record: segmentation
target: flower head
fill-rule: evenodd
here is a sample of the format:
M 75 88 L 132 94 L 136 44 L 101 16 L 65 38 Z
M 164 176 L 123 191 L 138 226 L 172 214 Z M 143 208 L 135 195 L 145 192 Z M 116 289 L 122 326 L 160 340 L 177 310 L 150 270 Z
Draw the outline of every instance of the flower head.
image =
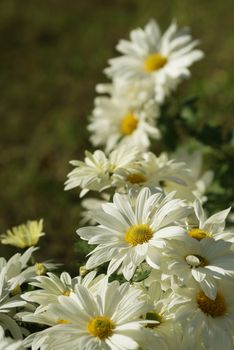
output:
M 176 198 L 186 199 L 193 202 L 195 198 L 193 191 L 195 190 L 194 181 L 191 180 L 190 175 L 190 169 L 188 169 L 185 163 L 175 161 L 174 159 L 169 159 L 168 154 L 162 153 L 158 156 L 151 152 L 145 152 L 139 160 L 137 169 L 132 170 L 126 168 L 118 172 L 115 177 L 115 185 L 120 192 L 122 186 L 128 189 L 133 188 L 148 187 L 150 188 L 161 187 L 165 193 L 176 192 Z
M 188 209 L 181 200 L 172 198 L 174 193 L 165 196 L 160 192 L 152 193 L 148 188 L 144 188 L 136 195 L 132 194 L 126 195 L 114 194 L 113 203 L 107 203 L 102 206 L 102 210 L 97 213 L 93 213 L 94 218 L 100 225 L 97 227 L 88 227 L 82 228 L 77 231 L 81 238 L 89 241 L 89 244 L 98 244 L 98 247 L 92 251 L 86 265 L 88 269 L 92 268 L 110 260 L 108 271 L 109 275 L 121 267 L 124 276 L 127 280 L 131 279 L 137 266 L 139 266 L 145 259 L 150 266 L 158 268 L 160 264 L 158 249 L 163 247 L 167 239 L 184 237 L 185 231 L 176 222 L 187 215 Z
M 3 244 L 7 244 L 15 246 L 19 248 L 23 248 L 30 247 L 37 245 L 39 238 L 45 234 L 46 233 L 42 232 L 43 228 L 43 221 L 42 219 L 38 221 L 34 220 L 35 221 L 28 221 L 24 224 L 14 227 L 10 230 L 7 230 L 6 233 L 5 233 L 0 236 L 1 242 Z
M 190 76 L 189 67 L 195 62 L 203 57 L 202 51 L 194 48 L 200 43 L 196 40 L 193 40 L 187 28 L 179 29 L 174 21 L 163 35 L 162 35 L 157 23 L 153 19 L 142 29 L 135 29 L 130 34 L 130 40 L 121 40 L 117 46 L 117 50 L 122 54 L 122 56 L 109 60 L 110 66 L 105 69 L 106 74 L 114 79 L 121 79 L 128 84 L 137 81 L 143 82 L 147 81 L 152 83 L 155 94 L 155 98 L 157 102 L 163 102 L 165 98 L 178 84 L 181 80 Z
M 104 278 L 96 295 L 93 295 L 89 289 L 82 285 L 77 285 L 76 291 L 72 293 L 70 297 L 60 296 L 57 304 L 51 304 L 47 310 L 43 312 L 42 319 L 47 320 L 47 324 L 52 326 L 37 334 L 32 341 L 32 348 L 36 350 L 43 344 L 43 349 L 48 350 L 52 348 L 65 347 L 69 343 L 70 348 L 81 348 L 85 350 L 98 349 L 104 349 L 108 350 L 120 348 L 123 350 L 138 349 L 141 336 L 142 323 L 145 322 L 139 318 L 146 310 L 145 302 L 140 299 L 142 293 L 127 283 L 121 285 L 116 281 L 108 284 Z M 23 321 L 40 322 L 40 316 L 36 313 L 23 317 Z M 51 325 L 50 320 L 52 319 L 57 320 L 57 324 Z
M 230 230 L 225 231 L 226 219 L 231 209 L 231 208 L 226 209 L 214 214 L 208 218 L 207 217 L 205 212 L 200 201 L 195 199 L 194 206 L 194 211 L 195 217 L 189 221 L 188 230 L 188 236 L 200 241 L 205 238 L 213 238 L 217 240 L 222 239 L 232 242 L 234 242 L 234 233 Z
M 84 196 L 88 192 L 91 190 L 96 191 L 102 191 L 113 186 L 114 186 L 114 176 L 124 169 L 134 170 L 138 165 L 139 154 L 139 150 L 135 147 L 129 150 L 127 146 L 122 145 L 113 151 L 108 156 L 100 150 L 97 150 L 92 154 L 86 151 L 86 156 L 84 162 L 78 161 L 71 161 L 71 164 L 75 166 L 75 169 L 71 171 L 68 175 L 68 179 L 65 183 L 65 190 L 69 190 L 77 187 L 81 187 L 82 189 L 80 196 Z
M 152 99 L 143 104 L 137 105 L 135 104 L 125 96 L 115 91 L 115 95 L 111 95 L 111 97 L 99 97 L 95 99 L 95 106 L 88 129 L 92 132 L 91 141 L 95 146 L 104 145 L 107 152 L 111 151 L 115 147 L 120 144 L 127 144 L 129 148 L 136 146 L 142 150 L 147 149 L 150 145 L 150 138 L 158 139 L 160 136 L 160 132 L 156 125 L 156 120 L 159 114 L 159 110 L 158 107 Z
M 152 309 L 145 314 L 142 318 L 153 320 L 157 322 L 145 325 L 145 330 L 146 340 L 149 345 L 149 349 L 155 349 L 155 342 L 161 342 L 159 349 L 174 349 L 177 345 L 179 348 L 179 344 L 181 341 L 182 335 L 181 328 L 179 323 L 174 322 L 174 313 L 169 307 L 171 300 L 173 296 L 171 288 L 166 291 L 166 292 L 161 289 L 161 284 L 157 281 L 155 281 L 150 284 L 148 288 L 142 288 L 145 292 L 146 303 L 152 304 Z M 164 344 L 167 344 L 166 348 Z
M 176 290 L 174 297 L 180 299 L 181 303 L 178 307 L 175 313 L 175 322 L 181 322 L 183 329 L 183 334 L 185 339 L 191 337 L 195 349 L 213 349 L 217 350 L 224 345 L 225 349 L 232 350 L 234 345 L 233 334 L 234 329 L 233 324 L 234 313 L 233 292 L 232 288 L 233 284 L 222 282 L 218 283 L 217 296 L 213 299 L 209 298 L 197 285 L 193 288 L 184 288 Z
M 205 238 L 201 240 L 192 239 L 188 237 L 182 241 L 170 241 L 163 251 L 162 264 L 162 270 L 167 274 L 171 276 L 176 276 L 178 284 L 188 286 L 194 281 L 199 284 L 203 292 L 211 299 L 215 299 L 217 294 L 217 281 L 230 280 L 234 272 L 234 254 L 231 248 L 231 243 L 221 240 L 215 240 L 211 238 Z
M 20 286 L 26 280 L 24 273 L 27 270 L 22 271 L 26 266 L 27 261 L 31 254 L 31 248 L 28 249 L 30 250 L 22 255 L 17 254 L 11 258 L 8 262 L 3 258 L 0 258 L 0 323 L 3 328 L 9 332 L 13 338 L 18 339 L 22 339 L 22 329 L 17 323 L 15 319 L 16 312 L 16 308 L 18 308 L 26 305 L 26 302 L 20 298 L 21 290 Z M 0 342 L 1 345 L 1 339 Z
M 54 304 L 58 303 L 58 297 L 62 295 L 66 296 L 70 296 L 71 293 L 75 291 L 78 285 L 83 285 L 88 288 L 94 293 L 98 288 L 103 278 L 103 274 L 96 277 L 96 272 L 92 271 L 83 278 L 79 276 L 72 279 L 70 275 L 67 272 L 63 272 L 59 277 L 52 273 L 48 272 L 46 276 L 39 276 L 35 278 L 33 282 L 29 284 L 33 286 L 39 288 L 39 289 L 24 293 L 23 298 L 24 299 L 30 302 L 36 303 L 44 307 L 43 310 L 49 306 L 49 304 Z

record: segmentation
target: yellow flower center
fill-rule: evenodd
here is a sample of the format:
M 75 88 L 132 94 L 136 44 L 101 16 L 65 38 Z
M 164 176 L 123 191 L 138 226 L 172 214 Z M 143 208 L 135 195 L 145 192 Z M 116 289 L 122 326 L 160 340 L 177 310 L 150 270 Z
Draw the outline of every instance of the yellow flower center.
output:
M 57 319 L 57 324 L 70 324 L 70 321 L 65 319 L 59 319 L 58 321 Z
M 148 55 L 148 56 L 144 61 L 144 67 L 145 71 L 150 73 L 155 71 L 159 70 L 164 67 L 167 62 L 167 58 L 159 53 L 155 53 Z
M 204 238 L 212 237 L 210 236 L 212 235 L 208 232 L 199 228 L 195 228 L 193 229 L 189 231 L 188 230 L 188 235 L 193 238 L 197 239 L 199 241 L 203 239 Z
M 226 303 L 224 298 L 221 294 L 217 294 L 215 301 L 207 297 L 203 291 L 202 291 L 197 294 L 196 298 L 198 306 L 202 311 L 204 313 L 213 317 L 213 318 L 217 317 L 222 316 L 225 314 L 227 307 L 226 308 Z
M 70 290 L 66 290 L 68 291 L 64 291 L 62 294 L 65 296 L 69 296 L 71 292 Z
M 105 316 L 99 316 L 90 320 L 88 324 L 87 325 L 87 330 L 92 336 L 97 337 L 100 339 L 105 339 L 111 336 L 115 327 L 115 323 L 112 320 Z
M 204 267 L 208 265 L 208 263 L 207 259 L 199 255 L 198 255 L 192 254 L 194 255 L 188 255 L 185 257 L 185 261 L 188 262 L 186 263 L 192 267 L 196 267 L 194 268 L 200 267 Z
M 162 316 L 155 311 L 151 311 L 146 313 L 146 320 L 157 321 L 159 322 L 157 323 L 147 323 L 145 327 L 148 328 L 149 328 L 153 329 L 158 327 L 162 321 Z
M 128 229 L 125 234 L 125 238 L 124 236 L 126 242 L 133 246 L 135 246 L 139 244 L 142 244 L 149 241 L 153 236 L 153 232 L 151 228 L 146 224 L 138 224 L 130 227 Z
M 143 174 L 137 173 L 131 173 L 133 174 L 129 174 L 127 177 L 127 181 L 133 184 L 138 184 L 146 182 L 146 178 Z
M 120 125 L 120 130 L 122 134 L 127 135 L 131 135 L 136 128 L 137 128 L 138 122 L 138 121 L 135 115 L 131 112 L 128 112 L 122 119 Z

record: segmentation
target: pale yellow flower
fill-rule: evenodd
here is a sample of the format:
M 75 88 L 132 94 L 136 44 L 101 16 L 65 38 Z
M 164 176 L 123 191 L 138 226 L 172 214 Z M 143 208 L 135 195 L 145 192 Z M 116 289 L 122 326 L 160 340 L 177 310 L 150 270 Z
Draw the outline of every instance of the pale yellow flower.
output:
M 35 267 L 35 271 L 37 276 L 45 275 L 47 271 L 47 270 L 46 266 L 42 263 L 36 263 L 34 267 Z
M 7 244 L 18 247 L 19 248 L 24 248 L 34 246 L 38 243 L 40 237 L 46 234 L 42 232 L 43 228 L 43 221 L 42 219 L 38 221 L 35 220 L 33 221 L 28 220 L 26 224 L 24 224 L 14 227 L 10 230 L 7 230 L 6 233 L 2 234 L 0 238 L 2 244 Z

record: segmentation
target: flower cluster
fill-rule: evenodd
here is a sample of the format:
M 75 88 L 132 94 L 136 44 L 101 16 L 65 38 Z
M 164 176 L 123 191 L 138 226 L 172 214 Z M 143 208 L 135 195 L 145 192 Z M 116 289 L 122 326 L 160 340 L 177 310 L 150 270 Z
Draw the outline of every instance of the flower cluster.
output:
M 142 149 L 147 149 L 150 145 L 150 139 L 156 139 L 160 138 L 161 133 L 156 121 L 160 116 L 160 106 L 165 100 L 176 88 L 181 81 L 190 76 L 189 67 L 195 62 L 203 57 L 203 52 L 197 49 L 198 41 L 193 40 L 187 28 L 178 29 L 175 22 L 172 23 L 166 32 L 162 35 L 159 27 L 156 21 L 152 20 L 142 29 L 133 30 L 130 34 L 130 40 L 120 40 L 116 48 L 123 55 L 109 60 L 109 67 L 104 70 L 106 74 L 112 81 L 108 84 L 101 84 L 97 86 L 97 92 L 107 95 L 95 98 L 95 105 L 88 128 L 92 134 L 90 139 L 94 146 L 104 146 L 108 152 L 113 149 L 119 144 L 126 144 L 130 147 L 136 145 Z
M 190 76 L 189 66 L 203 57 L 203 53 L 197 49 L 198 41 L 193 39 L 187 29 L 178 29 L 174 21 L 163 35 L 156 22 L 152 20 L 142 29 L 133 30 L 130 34 L 130 40 L 120 40 L 116 49 L 123 55 L 110 60 L 105 72 L 112 80 L 110 84 L 97 85 L 97 92 L 103 94 L 95 99 L 95 105 L 88 127 L 93 145 L 105 147 L 92 152 L 86 151 L 84 161 L 70 161 L 74 168 L 68 175 L 64 190 L 80 188 L 80 198 L 93 192 L 95 196 L 82 199 L 83 220 L 88 226 L 78 228 L 79 243 L 87 244 L 88 255 L 86 263 L 80 269 L 80 275 L 73 278 L 65 271 L 59 276 L 49 271 L 57 266 L 47 262 L 28 265 L 42 232 L 42 221 L 36 222 L 32 221 L 8 231 L 1 236 L 1 242 L 22 248 L 29 247 L 23 254 L 16 254 L 8 261 L 0 258 L 0 325 L 0 346 L 4 349 L 61 350 L 66 348 L 88 350 L 219 350 L 223 348 L 230 350 L 234 349 L 234 303 L 232 292 L 234 285 L 234 232 L 225 224 L 230 208 L 209 215 L 204 207 L 209 200 L 207 190 L 215 174 L 210 170 L 203 171 L 201 152 L 189 153 L 185 150 L 170 154 L 163 152 L 157 155 L 150 149 L 151 139 L 159 139 L 162 135 L 158 122 L 161 117 L 161 105 L 166 102 L 181 81 Z M 15 340 L 4 337 L 10 333 Z
M 208 171 L 203 174 L 200 173 L 197 167 L 197 155 L 201 161 L 201 155 L 196 153 L 190 156 L 190 160 L 194 158 L 194 164 L 189 168 L 185 162 L 176 160 L 176 156 L 170 159 L 167 153 L 162 153 L 158 156 L 151 152 L 141 152 L 137 147 L 129 150 L 127 145 L 122 145 L 107 155 L 102 150 L 97 150 L 92 154 L 86 151 L 85 161 L 70 161 L 75 168 L 68 174 L 68 178 L 65 184 L 65 190 L 69 190 L 77 187 L 81 187 L 80 197 L 82 197 L 90 191 L 104 192 L 107 196 L 109 190 L 120 193 L 127 193 L 131 189 L 139 189 L 146 186 L 150 188 L 161 187 L 167 194 L 176 190 L 176 196 L 180 198 L 186 199 L 191 203 L 196 197 L 202 201 L 206 200 L 204 194 L 213 177 L 212 171 Z M 105 196 L 105 199 L 109 198 Z

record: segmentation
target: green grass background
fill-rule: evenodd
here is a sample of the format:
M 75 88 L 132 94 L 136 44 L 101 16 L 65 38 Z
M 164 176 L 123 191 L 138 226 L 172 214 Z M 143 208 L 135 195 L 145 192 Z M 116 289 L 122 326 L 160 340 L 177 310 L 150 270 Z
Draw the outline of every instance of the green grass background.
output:
M 90 148 L 86 128 L 87 118 L 93 106 L 94 88 L 96 83 L 105 81 L 102 71 L 106 65 L 107 59 L 116 55 L 114 47 L 118 40 L 128 36 L 129 31 L 138 26 L 143 26 L 151 17 L 156 18 L 164 30 L 170 23 L 172 18 L 176 18 L 179 25 L 187 25 L 191 27 L 194 38 L 201 38 L 201 46 L 207 57 L 193 67 L 193 79 L 180 86 L 181 94 L 188 95 L 195 94 L 202 97 L 201 108 L 204 117 L 225 131 L 233 127 L 234 76 L 233 71 L 234 41 L 233 0 L 179 0 L 175 1 L 163 0 L 31 0 L 0 0 L 0 6 L 0 145 L 0 181 L 1 185 L 0 198 L 0 231 L 4 232 L 8 228 L 30 219 L 44 218 L 47 235 L 42 241 L 42 247 L 37 259 L 52 259 L 64 263 L 69 270 L 74 270 L 73 262 L 79 258 L 79 254 L 74 253 L 74 243 L 77 238 L 75 231 L 79 223 L 79 200 L 76 191 L 64 192 L 63 185 L 66 175 L 70 169 L 69 160 L 83 158 L 84 149 Z M 8 256 L 17 250 L 1 245 L 0 254 Z

